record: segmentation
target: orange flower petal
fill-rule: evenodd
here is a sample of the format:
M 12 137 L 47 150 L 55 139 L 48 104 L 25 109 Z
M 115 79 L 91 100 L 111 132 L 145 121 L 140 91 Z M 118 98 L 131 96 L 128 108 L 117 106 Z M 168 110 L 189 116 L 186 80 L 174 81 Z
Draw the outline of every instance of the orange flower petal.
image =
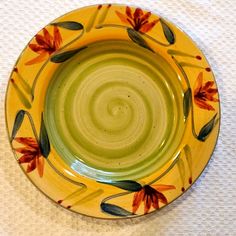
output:
M 195 97 L 194 101 L 197 106 L 203 109 L 210 110 L 215 110 L 212 106 L 203 101 L 199 99 L 196 99 Z
M 143 14 L 143 12 L 141 8 L 136 8 L 136 9 L 133 15 L 134 19 L 140 18 Z
M 133 19 L 132 12 L 131 8 L 127 6 L 126 9 L 126 14 L 129 18 Z
M 144 14 L 141 18 L 141 22 L 148 20 L 148 19 L 151 15 L 151 12 L 148 12 Z
M 55 49 L 57 50 L 60 46 L 60 45 L 62 42 L 62 38 L 59 30 L 58 27 L 54 26 L 54 39 Z
M 36 164 L 39 176 L 42 177 L 43 176 L 44 164 L 44 157 L 42 156 L 40 156 L 36 158 Z
M 210 81 L 206 82 L 202 89 L 205 90 L 206 90 L 214 85 L 214 82 L 213 81 Z
M 159 20 L 155 20 L 155 21 L 148 23 L 142 25 L 139 31 L 143 33 L 145 33 L 151 30 L 156 24 Z
M 35 157 L 34 156 L 25 154 L 26 155 L 21 156 L 18 160 L 19 165 L 20 164 L 25 163 L 29 163 L 31 161 L 33 161 L 31 160 Z
M 43 61 L 45 61 L 48 56 L 48 53 L 46 52 L 41 53 L 40 55 L 33 59 L 25 63 L 25 65 L 31 65 L 39 63 Z
M 51 36 L 46 28 L 43 28 L 43 31 L 45 42 L 48 44 L 46 45 L 53 46 L 52 43 L 53 39 L 52 36 Z
M 29 44 L 29 48 L 33 51 L 40 54 L 41 53 L 46 50 L 43 48 L 45 47 L 35 44 Z
M 158 209 L 159 209 L 159 203 L 157 194 L 153 194 L 152 199 L 153 197 L 152 202 L 152 204 L 153 208 Z
M 35 158 L 31 160 L 27 167 L 27 168 L 26 172 L 29 173 L 35 169 L 36 167 L 36 158 Z
M 34 154 L 37 150 L 33 148 L 26 146 L 28 147 L 18 148 L 14 148 L 15 151 L 22 154 L 26 154 L 30 155 Z
M 163 196 L 165 195 L 160 192 L 159 193 L 158 191 L 157 196 L 161 203 L 162 201 L 163 204 L 167 204 L 168 202 L 165 196 Z
M 128 24 L 129 24 L 129 21 L 127 20 L 127 16 L 126 16 L 118 11 L 115 11 L 117 15 L 123 23 Z
M 37 43 L 42 46 L 46 48 L 49 46 L 45 40 L 45 38 L 41 35 L 37 34 L 35 37 Z
M 194 94 L 195 95 L 198 93 L 202 86 L 203 78 L 203 72 L 200 72 L 197 78 L 195 87 Z
M 152 185 L 153 188 L 159 192 L 162 191 L 160 192 L 174 189 L 176 189 L 176 187 L 172 185 L 164 185 L 158 184 L 160 185 Z
M 211 95 L 207 95 L 207 100 L 210 101 L 215 102 L 219 102 L 219 99 L 215 98 Z
M 135 28 L 135 23 L 134 23 L 128 18 L 127 20 L 130 25 L 134 28 Z
M 147 214 L 149 211 L 151 207 L 152 201 L 151 200 L 151 196 L 146 194 L 146 196 L 144 198 L 144 214 Z
M 209 88 L 207 91 L 207 93 L 211 94 L 212 95 L 216 95 L 214 94 L 218 93 L 218 89 Z
M 143 189 L 141 190 L 140 191 L 135 193 L 133 199 L 133 205 L 132 203 L 133 210 L 132 208 L 133 213 L 137 213 L 136 212 L 138 209 L 143 199 L 144 195 L 144 191 Z
M 33 148 L 38 148 L 38 144 L 37 142 L 34 138 L 30 137 L 18 137 L 13 140 L 18 141 L 16 142 L 20 143 Z

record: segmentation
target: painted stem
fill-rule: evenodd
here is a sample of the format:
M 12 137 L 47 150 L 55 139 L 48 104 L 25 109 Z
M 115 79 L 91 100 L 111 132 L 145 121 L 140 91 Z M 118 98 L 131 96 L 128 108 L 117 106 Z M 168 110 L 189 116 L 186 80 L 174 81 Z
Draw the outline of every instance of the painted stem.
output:
M 36 75 L 32 85 L 31 94 L 31 101 L 35 100 L 34 99 L 34 94 L 36 85 L 39 77 L 49 61 L 50 61 L 52 55 L 54 55 L 53 53 L 44 63 Z M 84 29 L 83 28 L 81 34 L 71 41 L 58 50 L 56 53 L 59 53 L 60 52 L 69 46 L 82 37 L 84 33 Z
M 53 165 L 49 159 L 50 158 L 46 158 L 46 160 L 51 168 L 59 175 L 63 178 L 70 182 L 71 182 L 71 183 L 84 188 L 86 188 L 88 187 L 84 184 L 83 183 L 72 180 L 64 175 L 56 169 L 54 165 Z
M 133 193 L 129 191 L 127 191 L 125 192 L 120 193 L 113 195 L 112 195 L 103 199 L 102 202 L 103 203 L 107 202 L 109 200 L 122 196 L 127 195 Z
M 172 56 L 172 58 L 177 66 L 179 68 L 183 75 L 185 81 L 189 90 L 189 88 L 191 89 L 190 83 L 189 82 L 188 77 L 186 73 L 182 67 L 174 56 Z M 196 134 L 195 127 L 194 115 L 193 104 L 192 97 L 191 99 L 191 112 L 192 128 L 192 133 L 195 138 L 198 139 L 198 135 Z
M 181 151 L 180 151 L 174 160 L 171 164 L 167 169 L 168 170 L 166 170 L 159 176 L 153 180 L 148 183 L 147 185 L 149 185 L 153 184 L 159 180 L 164 176 L 175 166 L 178 161 L 180 157 Z
M 104 27 L 120 28 L 127 30 L 128 27 L 122 25 L 110 24 L 100 24 L 95 27 L 97 29 L 106 28 Z M 156 43 L 162 46 L 166 47 L 170 46 L 170 44 L 166 44 L 159 41 L 155 39 L 147 34 L 143 33 L 139 33 L 143 36 Z
M 27 116 L 30 122 L 33 133 L 38 144 L 39 146 L 39 137 L 38 137 L 36 129 L 33 121 L 32 117 L 28 111 L 25 111 L 25 113 Z

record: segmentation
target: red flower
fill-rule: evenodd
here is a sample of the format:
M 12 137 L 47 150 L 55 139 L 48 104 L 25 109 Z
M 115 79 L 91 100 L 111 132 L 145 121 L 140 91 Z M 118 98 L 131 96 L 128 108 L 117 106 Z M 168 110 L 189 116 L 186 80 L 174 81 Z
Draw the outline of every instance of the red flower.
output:
M 28 163 L 26 171 L 27 173 L 31 172 L 35 169 L 37 168 L 39 176 L 42 177 L 43 175 L 44 163 L 44 159 L 42 155 L 41 154 L 39 146 L 36 140 L 30 137 L 24 138 L 25 137 L 21 137 L 13 139 L 17 142 L 26 145 L 22 148 L 16 148 L 14 149 L 15 151 L 20 153 L 23 154 L 18 160 L 19 164 Z
M 151 22 L 148 21 L 151 15 L 151 12 L 143 13 L 142 9 L 138 8 L 137 7 L 135 11 L 133 14 L 131 8 L 127 6 L 126 9 L 126 15 L 117 11 L 116 12 L 117 16 L 120 18 L 123 23 L 130 24 L 133 28 L 133 29 L 142 33 L 145 33 L 151 30 L 156 24 L 159 20 L 160 19 L 155 20 Z
M 37 57 L 27 62 L 26 61 L 26 65 L 30 65 L 44 61 L 47 57 L 53 53 L 58 50 L 62 42 L 61 34 L 60 34 L 59 30 L 55 25 L 54 28 L 54 34 L 55 35 L 51 36 L 47 29 L 44 28 L 43 31 L 43 35 L 37 34 L 35 37 L 37 44 L 29 44 L 30 49 L 35 52 L 39 54 Z
M 175 186 L 171 185 L 152 185 L 152 187 L 149 185 L 144 185 L 142 189 L 134 194 L 133 201 L 133 205 L 132 203 L 133 209 L 133 213 L 136 213 L 142 201 L 144 202 L 144 214 L 147 214 L 149 211 L 151 207 L 151 206 L 156 209 L 159 209 L 159 202 L 166 204 L 168 203 L 166 197 L 161 192 L 161 191 L 172 190 L 170 189 L 175 189 Z
M 197 106 L 203 109 L 212 110 L 216 110 L 211 105 L 206 102 L 208 101 L 213 102 L 217 102 L 220 100 L 216 98 L 214 98 L 214 95 L 218 92 L 217 88 L 212 88 L 215 82 L 211 81 L 206 82 L 203 86 L 203 72 L 201 72 L 198 76 L 197 81 L 196 79 L 196 84 L 194 92 L 194 101 Z

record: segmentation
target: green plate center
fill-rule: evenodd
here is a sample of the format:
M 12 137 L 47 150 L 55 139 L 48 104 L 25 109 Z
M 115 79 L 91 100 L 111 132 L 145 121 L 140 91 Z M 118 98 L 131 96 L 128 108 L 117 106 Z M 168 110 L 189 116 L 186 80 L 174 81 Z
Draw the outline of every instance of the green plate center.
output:
M 132 179 L 138 179 L 148 175 L 160 168 L 172 158 L 181 140 L 184 130 L 184 122 L 182 108 L 182 90 L 176 73 L 163 57 L 126 41 L 103 41 L 90 45 L 71 59 L 59 66 L 48 87 L 45 108 L 45 121 L 50 141 L 61 158 L 74 170 L 83 175 L 100 181 Z

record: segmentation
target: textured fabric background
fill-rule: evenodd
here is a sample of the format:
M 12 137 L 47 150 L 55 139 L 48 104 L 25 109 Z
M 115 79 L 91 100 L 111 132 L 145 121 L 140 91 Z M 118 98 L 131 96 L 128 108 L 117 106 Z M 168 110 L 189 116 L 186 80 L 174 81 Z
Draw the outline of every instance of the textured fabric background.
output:
M 221 132 L 217 147 L 208 166 L 201 177 L 187 193 L 179 199 L 159 212 L 149 216 L 131 220 L 107 221 L 94 219 L 77 215 L 59 207 L 44 196 L 28 181 L 18 166 L 11 152 L 6 133 L 4 115 L 4 96 L 9 75 L 18 56 L 28 42 L 36 32 L 55 18 L 73 9 L 91 4 L 106 3 L 111 1 L 102 0 L 0 0 L 0 235 L 81 235 L 104 235 L 134 235 L 138 236 L 169 235 L 236 235 L 236 128 L 235 124 L 236 116 L 236 52 L 235 48 L 236 28 L 236 0 L 230 0 L 145 0 L 121 0 L 112 2 L 137 5 L 151 10 L 163 16 L 177 24 L 195 40 L 207 57 L 215 74 L 221 97 L 222 113 Z

